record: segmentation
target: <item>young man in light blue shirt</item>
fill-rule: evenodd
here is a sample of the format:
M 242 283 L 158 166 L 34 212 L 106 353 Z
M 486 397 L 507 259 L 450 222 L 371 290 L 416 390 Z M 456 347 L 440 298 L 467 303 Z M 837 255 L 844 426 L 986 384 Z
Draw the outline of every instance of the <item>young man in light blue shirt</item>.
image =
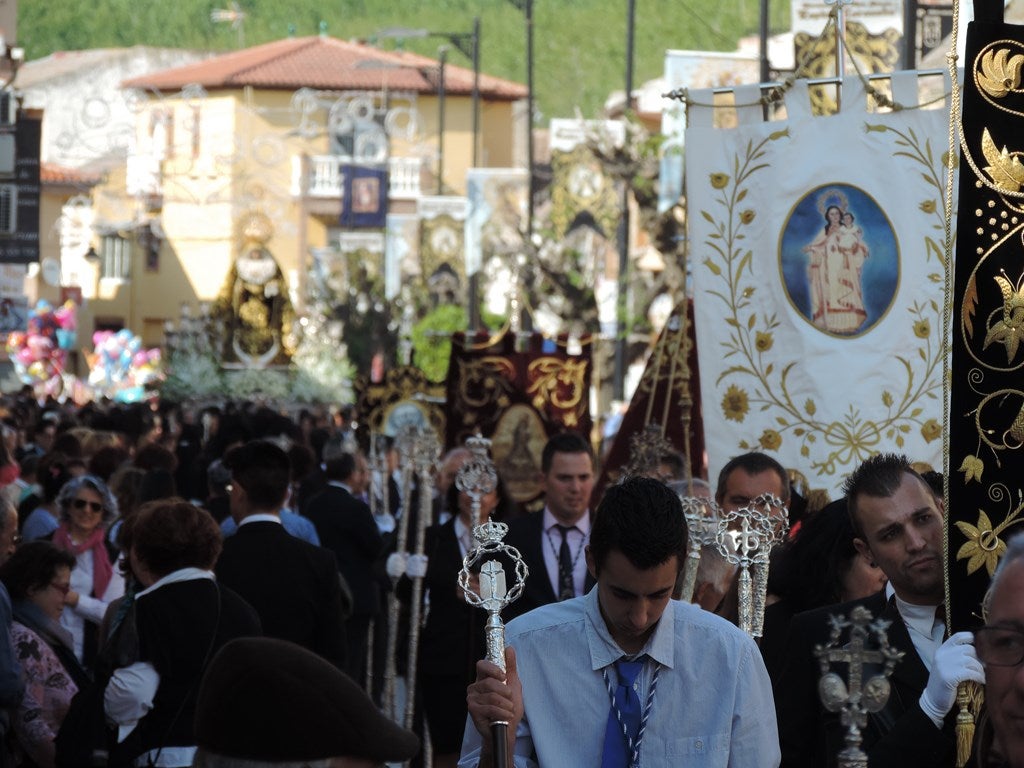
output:
M 508 721 L 510 766 L 588 765 L 608 768 L 638 765 L 654 768 L 682 765 L 772 768 L 779 765 L 780 755 L 770 682 L 755 643 L 734 625 L 693 605 L 670 599 L 687 551 L 685 521 L 678 496 L 657 479 L 631 478 L 607 489 L 595 516 L 586 555 L 588 567 L 598 584 L 587 595 L 537 608 L 507 626 L 506 674 L 485 660 L 477 663 L 477 679 L 468 689 L 469 718 L 460 766 L 492 766 L 491 722 Z

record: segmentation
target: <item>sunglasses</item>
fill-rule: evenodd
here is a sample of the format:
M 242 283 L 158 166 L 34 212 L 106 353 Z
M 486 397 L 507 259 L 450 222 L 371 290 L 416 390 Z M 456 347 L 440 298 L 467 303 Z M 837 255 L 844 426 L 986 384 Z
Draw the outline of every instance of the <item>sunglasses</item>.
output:
M 95 502 L 80 498 L 75 498 L 72 502 L 74 509 L 83 510 L 87 508 L 94 513 L 102 512 L 104 508 L 101 503 Z

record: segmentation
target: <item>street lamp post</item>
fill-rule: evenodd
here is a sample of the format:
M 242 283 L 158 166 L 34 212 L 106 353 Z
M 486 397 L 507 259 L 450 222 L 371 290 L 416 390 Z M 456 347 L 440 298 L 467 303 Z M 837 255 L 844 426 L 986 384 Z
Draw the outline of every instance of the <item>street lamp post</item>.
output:
M 439 72 L 438 95 L 438 149 L 437 172 L 437 195 L 443 195 L 444 191 L 443 177 L 444 159 L 446 89 L 445 76 L 446 72 L 447 46 L 441 46 L 438 50 Z
M 629 250 L 630 232 L 629 184 L 623 181 L 620 220 L 618 233 L 619 265 L 617 286 L 616 319 L 616 337 L 614 349 L 613 376 L 613 399 L 624 400 L 628 323 L 626 316 L 628 309 L 627 295 L 628 291 Z M 629 0 L 627 8 L 627 26 L 625 84 L 626 91 L 622 118 L 626 121 L 632 105 L 634 42 L 635 0 Z
M 533 194 L 535 158 L 534 154 L 533 123 L 535 105 L 534 92 L 534 57 L 533 34 L 533 0 L 509 0 L 517 9 L 524 13 L 525 19 L 527 71 L 527 100 L 526 141 L 528 180 L 527 199 L 526 246 L 524 250 L 529 251 L 533 246 L 534 208 L 534 198 Z M 527 305 L 522 311 L 522 330 L 528 334 L 532 332 L 532 317 Z
M 471 60 L 473 73 L 471 102 L 472 120 L 472 167 L 479 167 L 480 138 L 480 48 L 481 32 L 480 17 L 475 16 L 471 33 L 456 33 L 433 31 L 423 29 L 389 28 L 376 32 L 376 38 L 416 38 L 439 37 L 447 40 L 457 49 Z M 471 333 L 480 327 L 479 298 L 479 276 L 473 273 L 468 280 L 469 325 Z M 439 57 L 441 63 L 439 104 L 440 122 L 438 174 L 438 194 L 442 191 L 442 176 L 444 132 L 444 74 L 445 58 Z

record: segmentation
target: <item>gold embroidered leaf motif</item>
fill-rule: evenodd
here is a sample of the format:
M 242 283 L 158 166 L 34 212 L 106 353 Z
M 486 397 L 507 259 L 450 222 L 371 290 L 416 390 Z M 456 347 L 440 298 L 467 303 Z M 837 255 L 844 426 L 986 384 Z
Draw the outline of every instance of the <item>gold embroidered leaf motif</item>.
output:
M 970 338 L 973 338 L 974 331 L 973 326 L 973 318 L 976 309 L 978 298 L 977 287 L 974 274 L 972 274 L 966 287 L 964 297 L 962 309 L 962 321 Z
M 994 530 L 991 522 L 984 510 L 979 510 L 979 515 L 977 527 L 961 520 L 955 523 L 960 532 L 968 539 L 957 552 L 956 560 L 968 559 L 967 570 L 968 575 L 974 573 L 984 565 L 990 577 L 993 575 L 999 559 L 1006 549 L 1006 545 L 998 535 L 998 530 Z
M 958 471 L 965 472 L 965 483 L 969 482 L 974 479 L 980 482 L 984 468 L 984 463 L 978 456 L 966 456 L 963 461 Z
M 1022 66 L 1024 66 L 1024 55 L 1019 54 L 1009 57 L 1010 51 L 1007 47 L 996 50 L 990 49 L 983 54 L 980 66 L 981 72 L 976 73 L 976 80 L 979 87 L 993 98 L 1001 98 L 1020 86 Z
M 984 156 L 989 165 L 984 167 L 984 171 L 988 173 L 996 187 L 1005 191 L 1018 192 L 1024 182 L 1024 166 L 1015 154 L 1011 154 L 1006 146 L 999 150 L 987 128 L 983 132 L 981 148 Z
M 983 343 L 983 349 L 987 348 L 993 342 L 1003 343 L 1007 353 L 1008 363 L 1012 363 L 1024 333 L 1024 291 L 1013 286 L 1004 276 L 994 276 L 1003 296 L 1003 319 L 994 323 L 990 327 Z

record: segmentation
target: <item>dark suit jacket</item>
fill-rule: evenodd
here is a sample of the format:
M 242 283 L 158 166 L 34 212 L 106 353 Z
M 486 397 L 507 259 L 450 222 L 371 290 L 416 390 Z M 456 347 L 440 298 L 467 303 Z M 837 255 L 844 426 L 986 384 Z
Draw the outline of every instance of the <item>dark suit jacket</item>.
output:
M 420 635 L 419 668 L 424 675 L 451 675 L 461 678 L 463 688 L 475 678 L 475 662 L 484 657 L 486 649 L 484 627 L 487 615 L 482 609 L 472 607 L 458 594 L 457 585 L 463 562 L 452 519 L 441 525 L 428 528 L 426 551 L 429 557 L 428 568 L 424 584 L 430 595 L 430 604 L 426 622 Z
M 344 664 L 346 643 L 337 565 L 332 552 L 289 535 L 280 524 L 273 522 L 254 522 L 238 526 L 237 532 L 226 540 L 215 570 L 218 580 L 238 593 L 255 609 L 260 618 L 265 635 L 295 642 L 330 661 L 340 668 Z
M 503 612 L 503 618 L 507 621 L 540 606 L 555 602 L 557 597 L 552 586 L 552 580 L 544 561 L 544 546 L 551 546 L 546 540 L 543 528 L 543 509 L 516 519 L 509 523 L 509 532 L 504 542 L 518 549 L 529 569 L 529 574 L 523 594 Z M 584 591 L 588 592 L 596 583 L 588 571 L 585 580 Z
M 917 703 L 927 683 L 928 672 L 918 655 L 893 600 L 886 601 L 884 591 L 863 599 L 797 614 L 791 622 L 787 645 L 787 655 L 774 691 L 782 752 L 782 768 L 818 768 L 837 765 L 837 754 L 844 744 L 844 730 L 837 714 L 825 711 L 818 698 L 819 664 L 813 652 L 815 645 L 828 642 L 830 614 L 848 615 L 855 606 L 860 605 L 891 622 L 888 633 L 889 643 L 905 654 L 890 676 L 891 692 L 886 706 L 878 713 L 870 714 L 863 735 L 862 747 L 869 757 L 869 768 L 953 768 L 955 757 L 954 716 L 948 717 L 944 729 L 937 729 Z M 845 669 L 839 665 L 837 672 L 845 675 Z
M 353 616 L 371 616 L 376 614 L 380 607 L 380 590 L 373 573 L 373 565 L 382 548 L 382 539 L 368 505 L 341 487 L 329 485 L 311 500 L 307 509 L 307 517 L 314 523 L 322 546 L 334 552 L 338 568 L 344 577 L 353 595 Z
M 168 584 L 136 601 L 135 610 L 139 647 L 139 660 L 151 662 L 160 675 L 160 683 L 153 701 L 153 708 L 142 720 L 126 741 L 117 747 L 118 756 L 110 764 L 130 765 L 129 759 L 162 746 L 192 746 L 196 744 L 193 728 L 195 706 L 201 677 L 207 665 L 222 645 L 234 638 L 261 635 L 260 622 L 254 609 L 232 590 L 211 580 L 199 579 Z

